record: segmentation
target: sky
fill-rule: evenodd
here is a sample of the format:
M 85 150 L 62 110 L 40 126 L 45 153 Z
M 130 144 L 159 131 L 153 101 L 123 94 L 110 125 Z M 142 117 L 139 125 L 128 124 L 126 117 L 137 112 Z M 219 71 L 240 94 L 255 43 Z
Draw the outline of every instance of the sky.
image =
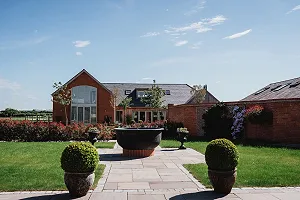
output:
M 114 0 L 50 0 L 14 0 L 6 1 L 2 0 L 0 4 L 0 110 L 9 107 L 19 109 L 52 109 L 51 95 L 53 83 L 60 81 L 65 83 L 84 68 L 101 82 L 118 82 L 151 83 L 154 78 L 157 83 L 179 83 L 207 85 L 209 91 L 221 101 L 237 101 L 271 83 L 300 76 L 300 0 L 254 0 L 250 1 L 240 0 Z

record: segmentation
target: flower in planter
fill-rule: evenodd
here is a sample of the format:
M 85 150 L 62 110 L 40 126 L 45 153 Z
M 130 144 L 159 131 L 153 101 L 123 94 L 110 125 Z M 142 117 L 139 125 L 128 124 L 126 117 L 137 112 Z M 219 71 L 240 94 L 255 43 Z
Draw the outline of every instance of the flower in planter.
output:
M 186 129 L 188 128 L 177 128 L 177 132 L 185 133 L 189 133 L 190 132 Z

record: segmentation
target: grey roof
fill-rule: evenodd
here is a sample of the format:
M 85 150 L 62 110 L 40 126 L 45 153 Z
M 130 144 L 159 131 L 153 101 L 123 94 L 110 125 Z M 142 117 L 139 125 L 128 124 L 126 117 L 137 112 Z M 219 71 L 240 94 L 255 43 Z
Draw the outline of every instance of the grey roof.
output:
M 250 95 L 241 100 L 242 101 L 249 101 L 262 100 L 281 99 L 285 99 L 300 98 L 300 77 L 292 79 L 291 79 L 273 83 L 270 84 Z
M 127 97 L 132 97 L 132 103 L 133 103 L 132 107 L 137 107 L 144 106 L 144 104 L 139 101 L 141 100 L 136 98 L 136 89 L 149 89 L 154 84 L 134 83 L 102 83 L 105 87 L 111 91 L 115 88 L 119 88 L 119 94 L 122 98 L 118 99 L 117 105 L 118 104 L 122 101 L 121 100 Z M 191 88 L 188 84 L 155 84 L 157 85 L 164 90 L 170 90 L 170 95 L 166 95 L 162 98 L 165 100 L 164 105 L 173 104 L 183 104 L 187 102 L 191 97 L 192 95 L 190 94 Z M 131 90 L 131 92 L 129 95 L 125 95 L 125 90 Z

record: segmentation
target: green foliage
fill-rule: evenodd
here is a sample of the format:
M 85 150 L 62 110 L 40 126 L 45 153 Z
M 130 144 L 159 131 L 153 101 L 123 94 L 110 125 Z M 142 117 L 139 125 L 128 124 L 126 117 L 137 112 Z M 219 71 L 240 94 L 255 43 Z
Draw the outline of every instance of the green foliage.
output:
M 180 128 L 184 127 L 184 124 L 181 122 L 167 121 L 165 124 L 165 131 L 164 131 L 162 136 L 164 137 L 162 138 L 171 138 L 175 139 L 177 136 L 177 129 Z
M 232 125 L 233 123 L 233 119 L 232 114 L 227 106 L 222 102 L 218 103 L 209 109 L 204 113 L 202 117 L 204 121 L 204 124 L 203 129 L 205 133 L 205 135 L 208 139 L 212 139 L 223 138 L 232 139 L 231 130 Z
M 132 100 L 132 97 L 128 97 L 124 99 L 123 99 L 119 105 L 120 106 L 122 106 L 124 110 L 124 120 L 126 118 L 125 122 L 127 123 L 125 124 L 129 124 L 130 122 L 131 121 L 128 122 L 126 113 L 127 109 L 130 105 Z
M 92 145 L 88 143 L 82 142 L 74 142 L 66 147 L 62 153 L 61 158 L 61 166 L 64 171 L 69 172 L 82 173 L 89 172 L 93 172 L 97 166 L 99 161 L 99 156 L 96 148 Z
M 129 115 L 126 115 L 126 124 L 130 124 L 132 121 L 133 120 L 131 115 L 127 114 Z
M 124 108 L 125 111 L 128 107 L 129 107 L 132 100 L 132 97 L 128 97 L 124 99 L 123 99 L 119 105 L 120 106 Z
M 207 91 L 207 87 L 205 84 L 203 87 L 200 85 L 194 85 L 191 90 L 190 92 L 193 96 L 193 99 L 196 104 L 198 104 L 202 103 L 205 99 Z
M 93 125 L 86 125 L 82 123 L 72 123 L 66 126 L 60 123 L 55 122 L 47 123 L 43 122 L 21 121 L 6 119 L 4 120 L 0 120 L 0 141 L 25 141 L 29 142 L 46 141 L 68 141 L 73 140 L 80 141 L 87 140 L 87 130 Z M 109 140 L 115 138 L 115 133 L 113 127 L 102 125 L 104 124 L 95 124 L 94 126 L 100 131 L 97 136 L 98 140 Z
M 152 87 L 148 90 L 145 91 L 145 96 L 141 98 L 141 102 L 145 104 L 147 106 L 153 108 L 160 109 L 158 108 L 163 108 L 163 102 L 166 100 L 162 100 L 162 98 L 164 95 L 164 91 L 155 84 L 155 80 L 154 79 Z
M 227 171 L 235 169 L 235 168 L 238 164 L 239 155 L 236 147 L 230 140 L 224 139 L 217 139 L 212 141 L 207 145 L 205 153 L 205 159 L 209 169 L 216 170 L 222 170 Z

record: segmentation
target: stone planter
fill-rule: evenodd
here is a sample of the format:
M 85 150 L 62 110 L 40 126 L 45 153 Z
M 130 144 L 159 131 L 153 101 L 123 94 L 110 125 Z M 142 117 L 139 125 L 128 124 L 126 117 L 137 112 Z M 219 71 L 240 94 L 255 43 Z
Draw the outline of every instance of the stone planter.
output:
M 235 182 L 237 174 L 237 170 L 236 169 L 229 171 L 224 171 L 212 170 L 208 169 L 208 176 L 213 187 L 215 192 L 225 194 L 229 194 Z
M 86 195 L 89 190 L 92 186 L 94 182 L 95 176 L 94 172 L 84 173 L 77 173 L 65 172 L 64 177 L 64 179 L 66 186 L 68 189 L 71 196 L 72 197 L 81 197 Z
M 88 134 L 88 138 L 89 142 L 91 142 L 92 144 L 93 146 L 96 141 L 97 143 L 97 137 L 100 132 L 101 131 L 89 131 Z
M 117 139 L 118 144 L 123 148 L 123 156 L 144 157 L 154 155 L 154 150 L 160 143 L 162 135 L 163 128 L 115 128 Z

